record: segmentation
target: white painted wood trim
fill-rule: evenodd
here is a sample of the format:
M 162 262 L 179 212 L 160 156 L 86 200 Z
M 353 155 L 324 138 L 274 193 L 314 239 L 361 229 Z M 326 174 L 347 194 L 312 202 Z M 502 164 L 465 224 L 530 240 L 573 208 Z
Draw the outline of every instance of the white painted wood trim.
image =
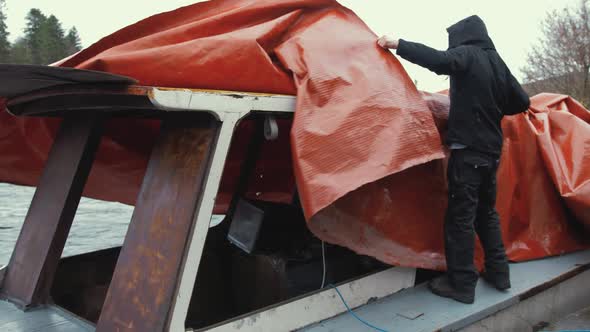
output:
M 333 288 L 327 288 L 321 292 L 293 301 L 271 309 L 242 318 L 208 330 L 212 332 L 228 332 L 232 331 L 249 332 L 284 332 L 297 330 L 318 322 L 334 317 L 347 311 L 339 296 Z M 383 298 L 406 288 L 413 287 L 415 282 L 415 269 L 396 267 L 338 286 L 339 290 L 351 308 L 356 308 L 366 304 L 369 300 Z
M 7 270 L 7 266 L 5 265 L 0 265 L 0 287 L 2 286 L 5 276 Z
M 467 320 L 458 322 L 443 328 L 439 331 L 446 332 L 460 330 L 464 332 L 493 331 L 533 331 L 542 322 L 555 322 L 577 311 L 588 307 L 590 300 L 590 271 L 586 271 L 568 280 L 563 281 L 548 289 L 523 301 L 512 303 L 506 308 L 490 315 L 491 308 L 483 311 Z M 554 327 L 548 326 L 546 331 L 556 331 Z
M 229 113 L 225 115 L 214 151 L 212 160 L 205 184 L 202 200 L 197 206 L 195 213 L 196 217 L 189 243 L 189 247 L 184 262 L 177 295 L 171 309 L 171 316 L 170 331 L 185 331 L 185 322 L 202 254 L 210 224 L 215 201 L 219 186 L 226 158 L 229 150 L 234 129 L 237 123 L 243 115 L 237 112 L 235 113 Z
M 236 124 L 251 111 L 294 113 L 296 104 L 296 98 L 292 96 L 222 91 L 180 89 L 152 88 L 148 94 L 151 101 L 158 109 L 170 111 L 200 111 L 212 113 L 222 124 L 218 139 L 214 151 L 213 158 L 205 184 L 202 201 L 195 212 L 196 218 L 189 243 L 189 247 L 183 264 L 180 282 L 176 298 L 171 309 L 170 331 L 185 331 L 185 322 L 208 230 L 211 225 L 212 213 L 222 174 Z
M 181 89 L 175 89 L 153 88 L 149 94 L 151 102 L 159 109 L 170 111 L 201 111 L 213 113 L 220 121 L 225 121 L 224 117 L 229 114 L 238 113 L 245 115 L 251 111 L 262 112 L 272 112 L 295 113 L 296 101 L 295 96 L 235 92 Z
M 185 322 L 208 230 L 219 185 L 235 127 L 239 120 L 252 111 L 261 112 L 274 112 L 291 113 L 295 112 L 296 98 L 291 96 L 200 90 L 153 88 L 149 94 L 152 103 L 159 109 L 170 111 L 200 111 L 212 113 L 222 125 L 205 185 L 202 201 L 195 212 L 196 218 L 183 268 L 177 295 L 171 310 L 170 331 L 177 332 L 186 331 Z M 272 309 L 216 327 L 210 330 L 219 332 L 240 330 L 241 331 L 271 332 L 290 331 L 333 317 L 347 311 L 334 289 L 327 289 L 316 294 L 293 301 Z M 339 286 L 339 290 L 353 309 L 367 303 L 370 299 L 381 298 L 392 294 L 402 289 L 415 286 L 415 269 L 401 268 L 397 267 Z

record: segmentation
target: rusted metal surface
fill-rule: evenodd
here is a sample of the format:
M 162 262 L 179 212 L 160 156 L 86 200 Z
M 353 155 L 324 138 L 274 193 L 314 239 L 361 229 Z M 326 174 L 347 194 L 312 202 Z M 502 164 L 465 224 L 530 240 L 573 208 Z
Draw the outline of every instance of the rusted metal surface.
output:
M 97 327 L 97 331 L 165 331 L 168 325 L 172 306 L 177 291 L 183 258 L 189 241 L 189 235 L 194 223 L 194 214 L 200 201 L 203 187 L 219 128 L 219 123 L 213 120 L 212 116 L 204 113 L 188 114 L 172 114 L 163 120 L 162 131 L 153 151 L 137 202 L 132 219 L 103 308 Z
M 27 307 L 47 302 L 58 262 L 62 252 L 84 187 L 100 141 L 102 130 L 102 119 L 92 114 L 81 117 L 73 116 L 65 118 L 56 137 L 32 201 L 8 267 L 1 291 L 3 296 L 22 306 Z

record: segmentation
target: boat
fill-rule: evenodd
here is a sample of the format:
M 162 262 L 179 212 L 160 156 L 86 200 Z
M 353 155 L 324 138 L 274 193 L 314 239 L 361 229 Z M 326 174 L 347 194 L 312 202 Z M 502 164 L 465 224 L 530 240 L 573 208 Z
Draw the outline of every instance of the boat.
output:
M 8 267 L 0 269 L 0 329 L 4 331 L 356 331 L 375 329 L 383 331 L 459 331 L 541 329 L 546 322 L 589 305 L 590 250 L 512 265 L 513 288 L 507 292 L 497 292 L 480 281 L 477 290 L 477 300 L 474 306 L 460 305 L 429 293 L 423 283 L 440 275 L 436 272 L 413 268 L 389 266 L 370 258 L 320 241 L 308 232 L 298 200 L 285 204 L 267 204 L 243 198 L 244 180 L 250 176 L 261 141 L 275 141 L 280 133 L 278 122 L 293 117 L 297 98 L 289 95 L 139 86 L 133 79 L 106 73 L 53 67 L 4 65 L 3 69 L 14 74 L 6 108 L 16 117 L 57 117 L 61 122 Z M 117 118 L 158 119 L 162 126 L 150 156 L 123 246 L 69 257 L 61 256 L 79 202 L 94 162 L 106 121 Z M 236 188 L 225 215 L 214 214 L 215 204 L 228 155 L 240 121 L 255 121 L 257 138 L 249 145 Z M 290 252 L 290 239 L 302 245 Z

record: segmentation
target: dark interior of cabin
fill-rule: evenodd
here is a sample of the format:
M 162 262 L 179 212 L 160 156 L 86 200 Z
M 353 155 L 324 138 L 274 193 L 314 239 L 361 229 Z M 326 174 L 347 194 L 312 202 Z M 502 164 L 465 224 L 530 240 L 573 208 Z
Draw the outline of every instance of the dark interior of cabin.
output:
M 265 212 L 254 250 L 249 254 L 227 239 L 232 224 L 226 221 L 209 232 L 185 326 L 197 329 L 213 325 L 320 289 L 323 277 L 322 242 L 311 234 L 306 227 L 302 212 L 298 205 L 257 204 Z M 62 259 L 60 263 L 52 290 L 52 297 L 56 304 L 93 323 L 97 322 L 113 274 L 120 249 L 119 247 Z M 336 284 L 382 270 L 388 267 L 370 257 L 360 256 L 344 248 L 325 244 L 324 248 L 326 269 L 325 285 Z
M 308 230 L 300 203 L 296 198 L 289 204 L 270 203 L 245 199 L 243 195 L 235 194 L 224 222 L 209 230 L 186 322 L 187 327 L 197 329 L 220 323 L 321 289 L 322 283 L 326 286 L 352 280 L 388 268 L 371 257 L 360 256 L 347 249 L 322 242 Z M 121 247 L 64 258 L 60 262 L 52 289 L 52 300 L 58 305 L 92 323 L 97 323 L 115 268 Z M 241 176 L 247 178 L 255 161 L 256 153 L 248 153 L 250 160 L 245 160 Z M 260 122 L 265 119 L 253 119 Z

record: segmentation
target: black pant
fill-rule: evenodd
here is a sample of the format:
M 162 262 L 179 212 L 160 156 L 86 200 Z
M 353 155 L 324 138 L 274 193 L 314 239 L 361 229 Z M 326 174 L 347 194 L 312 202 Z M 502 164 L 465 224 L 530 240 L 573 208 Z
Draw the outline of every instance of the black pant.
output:
M 496 198 L 496 174 L 499 162 L 499 158 L 467 149 L 452 150 L 448 168 L 449 198 L 445 221 L 445 250 L 449 279 L 451 283 L 458 291 L 473 292 L 477 283 L 478 275 L 474 265 L 474 229 L 478 236 L 485 251 L 485 265 L 486 273 L 497 280 L 502 280 L 509 277 L 508 263 L 502 239 L 498 214 L 495 208 Z

